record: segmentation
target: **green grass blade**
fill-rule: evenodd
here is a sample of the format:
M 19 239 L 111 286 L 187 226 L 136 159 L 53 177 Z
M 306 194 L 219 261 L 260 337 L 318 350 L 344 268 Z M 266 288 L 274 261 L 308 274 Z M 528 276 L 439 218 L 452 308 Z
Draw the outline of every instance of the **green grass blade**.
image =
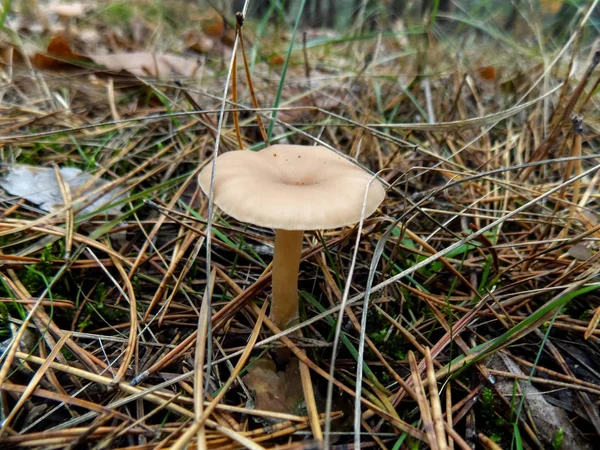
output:
M 286 75 L 290 60 L 294 47 L 294 43 L 296 34 L 299 27 L 300 22 L 306 1 L 307 0 L 302 0 L 297 16 L 286 58 L 283 67 L 281 77 L 278 88 L 275 100 L 273 107 L 278 108 L 280 104 L 284 84 L 285 84 Z M 271 121 L 268 130 L 268 136 L 269 142 L 271 139 L 274 125 L 274 121 Z M 276 109 L 272 113 L 272 118 L 275 119 L 277 114 Z

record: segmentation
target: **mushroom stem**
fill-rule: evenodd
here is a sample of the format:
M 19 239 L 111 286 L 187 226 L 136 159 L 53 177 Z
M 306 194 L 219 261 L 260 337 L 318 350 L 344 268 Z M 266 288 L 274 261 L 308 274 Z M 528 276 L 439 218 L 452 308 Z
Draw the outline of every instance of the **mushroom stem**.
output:
M 303 236 L 304 230 L 288 230 L 276 229 L 272 278 L 273 294 L 273 298 L 270 311 L 270 319 L 282 330 L 288 326 L 290 322 L 298 317 L 298 275 L 301 256 Z

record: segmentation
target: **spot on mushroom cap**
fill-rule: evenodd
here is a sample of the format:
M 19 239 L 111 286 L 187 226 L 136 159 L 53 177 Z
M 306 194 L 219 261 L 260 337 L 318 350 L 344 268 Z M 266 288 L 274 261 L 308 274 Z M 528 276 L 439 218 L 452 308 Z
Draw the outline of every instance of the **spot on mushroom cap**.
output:
M 360 221 L 366 186 L 373 176 L 323 146 L 274 145 L 257 152 L 247 151 L 233 151 L 218 156 L 214 194 L 214 203 L 225 212 L 239 221 L 276 229 L 299 230 L 330 229 L 354 224 Z M 370 184 L 367 200 L 365 217 L 370 216 L 384 199 L 385 193 L 384 187 L 377 179 Z M 200 186 L 205 193 L 209 193 L 212 163 L 203 169 L 198 178 Z

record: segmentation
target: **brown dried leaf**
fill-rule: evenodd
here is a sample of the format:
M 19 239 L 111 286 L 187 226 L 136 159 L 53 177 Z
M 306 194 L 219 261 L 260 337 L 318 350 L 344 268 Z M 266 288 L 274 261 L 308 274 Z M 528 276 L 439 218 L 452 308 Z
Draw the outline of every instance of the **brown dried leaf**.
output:
M 278 67 L 282 66 L 284 64 L 285 60 L 281 55 L 275 54 L 269 58 L 269 65 L 273 67 L 273 66 Z
M 478 74 L 480 78 L 486 81 L 495 81 L 497 78 L 497 72 L 495 67 L 493 66 L 486 66 L 478 69 Z
M 183 39 L 186 47 L 190 50 L 203 54 L 209 53 L 215 46 L 215 41 L 207 36 L 201 32 L 195 31 L 191 31 L 183 35 Z
M 73 51 L 71 47 L 64 37 L 59 35 L 51 39 L 46 53 L 36 53 L 32 59 L 33 65 L 42 70 L 62 70 L 75 68 L 77 67 L 76 62 L 89 62 L 89 60 L 84 56 Z
M 298 364 L 296 360 L 289 361 L 285 371 L 276 372 L 275 365 L 271 360 L 263 358 L 257 362 L 248 370 L 248 374 L 244 376 L 243 380 L 247 385 L 255 394 L 255 409 L 262 410 L 285 413 L 295 413 L 303 399 L 303 393 Z
M 103 66 L 112 71 L 125 71 L 137 76 L 152 76 L 162 78 L 172 75 L 179 75 L 189 77 L 193 77 L 197 74 L 200 67 L 199 63 L 192 59 L 174 55 L 166 54 L 156 54 L 144 52 L 136 52 L 132 53 L 119 53 L 103 55 L 87 55 L 95 63 Z
M 225 27 L 224 21 L 222 15 L 213 9 L 209 9 L 204 13 L 200 19 L 200 26 L 202 30 L 206 35 L 220 39 L 223 36 Z
M 162 78 L 174 75 L 193 77 L 198 73 L 200 65 L 196 60 L 169 54 L 156 54 L 148 52 L 117 53 L 102 55 L 84 55 L 74 52 L 64 36 L 56 36 L 50 41 L 46 54 L 40 53 L 35 54 L 31 61 L 36 67 L 45 70 L 64 70 L 77 68 L 79 63 L 94 63 L 102 66 L 111 71 L 116 72 L 126 71 L 135 76 L 150 76 Z

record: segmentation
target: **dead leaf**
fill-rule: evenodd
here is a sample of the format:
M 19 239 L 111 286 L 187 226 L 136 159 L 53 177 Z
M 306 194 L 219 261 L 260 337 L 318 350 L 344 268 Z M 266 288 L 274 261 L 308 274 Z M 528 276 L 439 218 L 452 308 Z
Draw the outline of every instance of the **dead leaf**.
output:
M 32 61 L 35 66 L 43 70 L 65 70 L 77 68 L 85 64 L 94 63 L 103 67 L 112 72 L 118 72 L 125 71 L 133 75 L 141 77 L 150 76 L 161 78 L 165 78 L 172 75 L 178 75 L 192 78 L 199 73 L 200 63 L 194 59 L 168 54 L 157 54 L 146 52 L 117 53 L 102 55 L 84 55 L 74 52 L 64 36 L 56 36 L 50 41 L 46 54 L 40 53 L 35 54 Z
M 197 31 L 193 31 L 186 33 L 182 36 L 186 47 L 190 50 L 203 54 L 209 53 L 215 46 L 215 41 L 202 33 Z
M 276 372 L 275 365 L 272 360 L 264 358 L 257 362 L 248 370 L 248 374 L 244 376 L 243 380 L 254 393 L 255 397 L 255 408 L 259 410 L 287 413 L 293 413 L 297 411 L 303 400 L 303 392 L 297 360 L 291 360 L 286 367 L 286 371 Z
M 273 66 L 277 66 L 278 67 L 283 65 L 285 61 L 285 59 L 280 55 L 274 54 L 276 55 L 271 56 L 269 60 L 269 65 L 273 67 Z
M 109 70 L 114 71 L 127 71 L 133 75 L 142 77 L 147 76 L 152 76 L 162 78 L 172 75 L 179 75 L 192 78 L 199 73 L 200 65 L 196 60 L 179 56 L 167 54 L 157 54 L 142 52 L 134 53 L 121 53 L 102 55 L 87 55 L 95 63 L 103 66 Z
M 59 35 L 51 39 L 46 53 L 36 53 L 32 59 L 33 66 L 43 70 L 61 70 L 70 69 L 78 67 L 76 62 L 89 62 L 89 60 L 84 56 L 73 51 L 71 47 L 64 37 Z
M 204 12 L 200 18 L 200 27 L 203 32 L 207 35 L 219 39 L 223 36 L 225 27 L 224 21 L 222 15 L 213 9 L 210 9 Z
M 478 70 L 478 74 L 483 80 L 488 81 L 495 81 L 497 76 L 497 72 L 494 66 L 486 66 L 484 67 L 483 67 Z
M 542 393 L 532 385 L 521 380 L 519 384 L 523 393 L 526 397 L 525 405 L 530 412 L 538 432 L 538 438 L 543 442 L 549 445 L 561 428 L 564 432 L 564 436 L 562 448 L 569 449 L 589 449 L 590 447 L 585 441 L 579 430 L 572 424 L 566 412 L 562 409 L 554 406 L 545 399 L 543 391 Z M 523 375 L 523 373 L 517 364 L 507 356 L 500 353 L 494 356 L 490 365 L 495 369 Z M 504 379 L 496 383 L 497 390 L 510 401 L 514 393 L 514 383 L 512 379 Z M 521 397 L 519 396 L 516 401 L 519 402 Z
M 63 197 L 53 168 L 45 168 L 19 164 L 10 168 L 8 174 L 0 180 L 0 186 L 12 195 L 21 197 L 39 206 L 42 210 L 50 212 L 63 205 Z M 102 179 L 95 180 L 86 192 L 79 192 L 81 187 L 88 183 L 93 176 L 76 168 L 65 167 L 60 169 L 61 174 L 72 193 L 72 198 L 83 198 L 89 193 L 106 185 L 108 182 Z M 99 198 L 80 212 L 87 214 L 92 213 L 105 206 L 118 200 L 122 197 L 109 192 Z M 118 215 L 121 211 L 121 206 L 116 206 L 105 212 L 110 215 Z
M 580 243 L 573 246 L 568 250 L 568 254 L 576 260 L 585 261 L 591 258 L 594 254 L 590 248 L 585 244 Z

